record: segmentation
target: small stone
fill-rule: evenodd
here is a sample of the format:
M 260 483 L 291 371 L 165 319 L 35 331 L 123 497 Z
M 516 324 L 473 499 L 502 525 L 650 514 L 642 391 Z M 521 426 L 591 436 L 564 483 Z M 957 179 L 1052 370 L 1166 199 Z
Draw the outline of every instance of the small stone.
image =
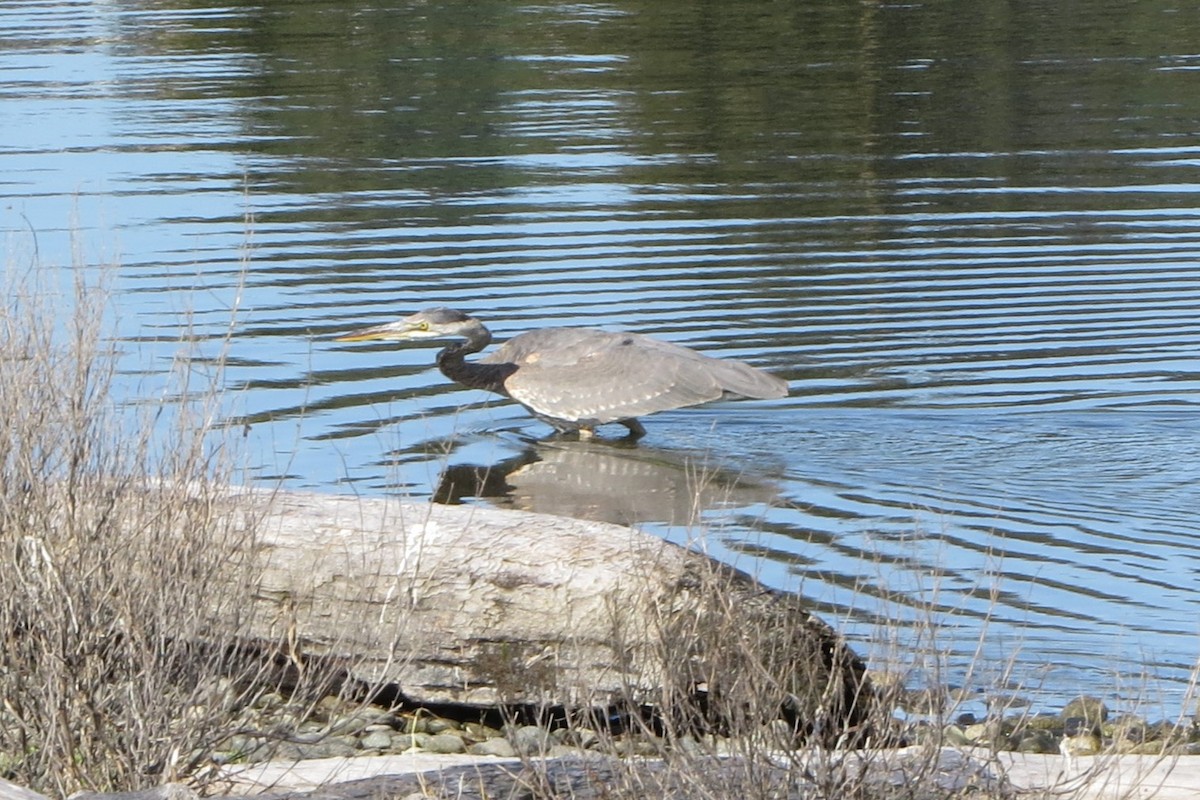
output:
M 376 709 L 374 725 L 385 725 L 394 730 L 402 730 L 406 724 L 406 720 L 400 715 L 389 710 L 383 709 Z
M 1164 742 L 1160 741 L 1151 741 L 1134 744 L 1126 743 L 1125 747 L 1121 749 L 1122 752 L 1134 755 L 1159 755 L 1163 753 L 1164 749 Z
M 316 743 L 301 743 L 288 741 L 278 742 L 268 742 L 261 745 L 248 757 L 247 761 L 286 760 L 305 760 L 335 757 L 345 757 L 355 755 L 358 751 L 357 743 L 351 738 L 337 737 L 330 737 Z
M 1068 703 L 1059 714 L 1061 720 L 1065 721 L 1075 718 L 1082 718 L 1089 726 L 1102 723 L 1108 718 L 1109 710 L 1099 698 L 1088 696 L 1080 696 Z
M 640 737 L 624 739 L 614 743 L 617 755 L 622 757 L 639 756 L 660 756 L 662 751 L 661 742 L 653 737 L 638 736 Z
M 401 719 L 401 724 L 397 726 L 397 729 L 405 733 L 427 733 L 428 729 L 429 717 L 423 714 L 417 714 L 415 715 L 407 715 Z
M 325 720 L 335 717 L 339 717 L 350 713 L 351 709 L 344 700 L 334 695 L 327 695 L 319 700 L 316 704 L 315 709 L 316 715 Z
M 367 733 L 380 731 L 384 731 L 389 733 L 396 729 L 396 727 L 387 723 L 376 722 L 366 726 L 363 731 Z
M 1100 753 L 1102 749 L 1102 742 L 1101 737 L 1093 733 L 1084 733 L 1076 735 L 1064 737 L 1060 744 L 1060 749 L 1063 753 L 1075 756 L 1095 755 Z
M 1050 754 L 1056 752 L 1056 738 L 1050 731 L 1030 731 L 1022 737 L 1016 746 L 1017 752 L 1037 754 Z
M 509 732 L 506 738 L 517 752 L 525 754 L 540 754 L 546 751 L 550 744 L 548 732 L 538 726 L 526 725 Z
M 599 735 L 595 730 L 584 727 L 574 728 L 561 729 L 561 733 L 554 738 L 561 744 L 572 746 L 582 749 L 589 749 L 598 745 L 600 739 Z
M 434 735 L 429 737 L 424 749 L 430 752 L 444 754 L 462 753 L 465 749 L 465 744 L 462 738 L 458 735 L 447 733 Z
M 1057 715 L 1045 714 L 1036 714 L 1024 719 L 1023 725 L 1030 730 L 1061 733 L 1063 728 L 1062 721 Z
M 1133 749 L 1145 743 L 1135 743 L 1128 740 L 1118 738 L 1111 741 L 1110 746 L 1111 751 L 1117 754 L 1132 754 Z
M 502 732 L 495 728 L 479 723 L 469 722 L 464 725 L 464 731 L 467 737 L 473 740 L 478 741 L 495 738 L 499 738 L 503 736 Z
M 350 715 L 331 721 L 328 727 L 328 732 L 335 735 L 356 734 L 362 733 L 370 725 L 374 724 L 377 715 L 369 710 L 359 710 Z
M 453 731 L 459 731 L 463 728 L 456 722 L 442 718 L 428 718 L 425 727 L 425 732 L 432 734 L 438 734 Z
M 966 740 L 971 743 L 976 743 L 987 742 L 990 738 L 990 726 L 985 723 L 976 723 L 966 727 L 962 732 Z
M 1145 722 L 1135 715 L 1123 714 L 1102 726 L 1102 732 L 1109 737 L 1119 741 L 1125 741 L 1135 744 L 1141 743 L 1147 740 L 1147 727 Z
M 427 749 L 428 744 L 430 739 L 430 735 L 425 733 L 415 733 L 411 734 L 396 734 L 391 737 L 391 750 L 398 752 L 403 752 L 415 749 Z
M 356 737 L 351 735 L 328 737 L 325 741 L 310 745 L 314 752 L 319 752 L 323 755 L 309 757 L 334 757 L 355 755 L 360 746 Z
M 509 758 L 517 756 L 516 751 L 510 743 L 504 738 L 492 738 L 472 744 L 468 750 L 471 755 L 491 756 Z
M 226 739 L 218 745 L 217 750 L 230 754 L 235 758 L 241 756 L 251 753 L 255 749 L 262 743 L 260 739 L 244 734 L 234 734 Z
M 1162 720 L 1146 726 L 1146 739 L 1176 741 L 1182 738 L 1197 741 L 1196 736 L 1200 732 L 1200 728 L 1188 726 L 1182 727 L 1171 721 Z
M 392 736 L 389 729 L 385 730 L 376 730 L 368 732 L 360 741 L 361 747 L 365 749 L 390 749 L 392 745 Z
M 280 752 L 284 746 L 282 743 L 274 742 L 266 742 L 245 756 L 245 761 L 249 763 L 254 763 L 276 759 L 276 754 Z M 286 753 L 279 758 L 288 758 Z
M 285 704 L 285 700 L 281 694 L 277 692 L 269 692 L 261 695 L 253 701 L 252 706 L 259 709 L 268 709 L 277 708 Z
M 955 746 L 964 746 L 970 744 L 970 741 L 965 734 L 963 729 L 956 725 L 948 725 L 944 728 L 943 733 L 946 743 Z

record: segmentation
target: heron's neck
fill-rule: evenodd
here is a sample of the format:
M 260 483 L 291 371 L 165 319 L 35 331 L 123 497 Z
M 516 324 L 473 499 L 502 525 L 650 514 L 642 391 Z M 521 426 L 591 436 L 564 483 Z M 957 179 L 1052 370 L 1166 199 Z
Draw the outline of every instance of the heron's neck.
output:
M 466 341 L 452 343 L 441 350 L 437 355 L 437 364 L 441 372 L 451 380 L 472 388 L 479 388 L 503 393 L 503 379 L 509 374 L 500 369 L 503 365 L 479 364 L 465 361 L 465 356 L 479 352 L 491 342 L 491 334 L 484 326 L 480 325 L 464 333 Z

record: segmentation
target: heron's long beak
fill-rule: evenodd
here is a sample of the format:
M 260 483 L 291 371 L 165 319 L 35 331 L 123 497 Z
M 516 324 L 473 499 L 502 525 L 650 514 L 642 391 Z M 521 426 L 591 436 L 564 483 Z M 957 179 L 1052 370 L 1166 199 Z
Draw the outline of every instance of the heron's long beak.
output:
M 342 342 L 381 340 L 403 340 L 411 338 L 412 327 L 404 320 L 352 331 L 335 337 L 333 341 Z

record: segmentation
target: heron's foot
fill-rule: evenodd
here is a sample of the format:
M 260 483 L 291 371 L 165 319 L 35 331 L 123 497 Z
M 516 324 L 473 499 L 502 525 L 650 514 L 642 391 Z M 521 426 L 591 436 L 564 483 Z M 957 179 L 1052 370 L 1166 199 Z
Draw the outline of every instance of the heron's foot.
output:
M 595 429 L 581 426 L 562 424 L 554 424 L 555 432 L 548 438 L 572 441 L 586 441 L 596 438 Z
M 629 432 L 626 438 L 632 441 L 639 439 L 646 435 L 646 431 L 643 425 L 635 418 L 619 419 L 619 423 L 626 427 Z
M 646 435 L 646 430 L 636 418 L 627 418 L 615 421 L 627 428 L 628 433 L 619 439 L 609 439 L 597 434 L 595 425 L 554 425 L 556 430 L 552 437 L 567 440 L 592 441 L 606 441 L 632 443 Z

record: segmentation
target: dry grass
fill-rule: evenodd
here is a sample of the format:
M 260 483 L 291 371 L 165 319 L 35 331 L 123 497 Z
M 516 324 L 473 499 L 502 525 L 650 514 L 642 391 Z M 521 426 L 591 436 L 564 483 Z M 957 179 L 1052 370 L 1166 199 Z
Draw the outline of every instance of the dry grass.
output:
M 219 509 L 219 490 L 231 468 L 211 430 L 214 386 L 199 386 L 181 358 L 173 394 L 192 400 L 132 412 L 117 406 L 112 392 L 119 354 L 106 334 L 106 290 L 62 270 L 14 277 L 9 269 L 0 325 L 0 635 L 0 776 L 48 793 L 65 794 L 78 789 L 130 789 L 160 783 L 194 767 L 188 761 L 215 735 L 240 691 L 255 691 L 234 662 L 236 629 L 213 627 L 213 611 L 236 621 L 237 592 L 215 593 L 215 574 L 236 574 L 238 553 L 246 552 L 250 528 L 230 526 Z M 64 291 L 54 284 L 65 276 L 73 283 Z
M 901 673 L 911 669 L 933 682 L 916 689 L 903 682 L 883 686 L 860 682 L 864 667 L 827 626 L 805 614 L 802 602 L 783 594 L 749 592 L 746 583 L 719 565 L 695 583 L 701 603 L 663 615 L 656 638 L 667 677 L 659 701 L 616 733 L 589 719 L 578 720 L 567 740 L 599 739 L 598 751 L 633 756 L 622 761 L 585 764 L 566 776 L 561 767 L 543 760 L 547 747 L 526 758 L 519 780 L 528 797 L 545 799 L 667 797 L 706 800 L 734 797 L 768 800 L 893 800 L 947 800 L 965 797 L 996 800 L 1025 796 L 1088 797 L 1090 779 L 1115 767 L 1116 754 L 1130 751 L 1120 723 L 1104 726 L 1103 754 L 1087 772 L 1076 769 L 1076 760 L 1057 753 L 1064 725 L 1057 715 L 1039 714 L 1021 703 L 1024 687 L 1014 684 L 1016 653 L 1003 664 L 985 663 L 983 627 L 975 661 L 959 679 L 1006 688 L 977 723 L 987 733 L 969 744 L 962 741 L 959 699 L 944 682 L 950 674 L 945 638 L 954 634 L 953 612 L 942 607 L 935 589 L 914 626 L 886 631 L 883 661 Z M 1058 781 L 1034 791 L 1020 790 L 1005 778 L 1017 747 L 1027 752 L 1051 753 L 1052 767 L 1064 770 Z M 1167 763 L 1196 738 L 1191 720 L 1184 718 L 1154 726 L 1163 729 L 1161 763 Z M 1125 797 L 1142 796 L 1153 780 L 1124 768 Z M 795 662 L 797 654 L 812 654 L 811 637 L 824 642 L 825 661 Z M 1026 749 L 1046 738 L 1049 750 Z M 1095 686 L 1091 690 L 1102 694 L 1117 687 Z M 1195 698 L 1189 693 L 1184 705 L 1191 708 Z M 900 706 L 910 709 L 904 724 Z

